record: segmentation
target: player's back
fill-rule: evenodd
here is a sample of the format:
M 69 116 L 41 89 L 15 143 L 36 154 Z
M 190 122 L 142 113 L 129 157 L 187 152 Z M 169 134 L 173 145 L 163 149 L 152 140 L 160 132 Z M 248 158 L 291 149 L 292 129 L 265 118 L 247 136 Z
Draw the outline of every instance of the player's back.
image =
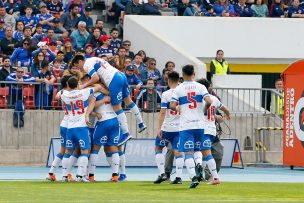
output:
M 91 77 L 92 77 L 96 72 L 99 77 L 105 84 L 108 87 L 114 76 L 118 71 L 117 69 L 112 66 L 106 61 L 103 59 L 95 57 L 87 58 L 84 64 L 84 71 L 88 73 Z
M 208 125 L 215 126 L 216 113 L 217 109 L 221 108 L 222 106 L 222 104 L 216 96 L 210 95 L 209 95 L 212 101 L 212 102 L 206 113 L 204 114 L 205 116 L 205 121 Z M 205 105 L 205 102 L 202 103 Z
M 169 132 L 175 132 L 179 130 L 180 116 L 178 111 L 174 111 L 169 108 L 170 102 L 171 101 L 174 89 L 170 89 L 164 92 L 163 91 L 161 102 L 161 108 L 166 108 L 166 113 L 164 121 L 161 129 L 164 131 Z
M 118 117 L 117 116 L 111 104 L 109 103 L 105 103 L 105 104 L 98 106 L 100 107 L 95 108 L 95 112 L 101 114 L 101 119 L 97 121 L 100 121 L 98 122 L 108 120 L 114 118 Z M 96 101 L 100 101 L 101 100 L 105 97 L 103 93 L 98 92 L 94 94 Z
M 204 124 L 204 113 L 203 100 L 205 96 L 209 95 L 206 89 L 206 87 L 194 81 L 186 81 L 182 83 L 174 90 L 174 93 L 172 99 L 178 102 L 180 107 L 180 131 L 182 130 L 195 129 L 202 129 L 205 127 Z
M 65 105 L 68 111 L 68 119 L 69 117 L 68 126 L 70 128 L 87 127 L 85 120 L 85 115 L 87 111 L 88 104 L 88 100 L 90 96 L 94 92 L 92 88 L 86 88 L 88 89 L 67 91 L 62 94 L 61 98 Z

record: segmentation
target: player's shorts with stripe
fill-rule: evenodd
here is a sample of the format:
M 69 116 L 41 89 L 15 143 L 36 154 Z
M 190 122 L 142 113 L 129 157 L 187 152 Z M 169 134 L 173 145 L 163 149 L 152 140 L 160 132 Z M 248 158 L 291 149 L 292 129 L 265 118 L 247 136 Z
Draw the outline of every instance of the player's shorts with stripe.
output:
M 162 131 L 162 139 L 159 139 L 158 135 L 155 139 L 155 146 L 163 147 L 167 146 L 169 142 L 171 143 L 172 147 L 174 150 L 178 150 L 179 140 L 179 132 L 168 132 Z
M 111 104 L 114 105 L 120 104 L 123 100 L 125 98 L 129 96 L 130 94 L 127 79 L 124 73 L 118 72 L 116 72 L 112 80 L 109 85 L 109 89 L 111 100 Z
M 66 139 L 66 149 L 69 150 L 74 150 L 77 145 L 79 145 L 80 149 L 83 150 L 88 149 L 92 146 L 91 145 L 89 134 L 89 131 L 87 127 L 79 127 L 77 128 L 70 128 L 67 130 Z
M 60 133 L 61 147 L 65 147 L 66 145 L 66 140 L 67 128 L 65 127 L 61 127 L 60 125 Z
M 179 131 L 179 146 L 178 148 L 179 152 L 184 152 L 197 151 L 201 151 L 202 149 L 203 138 L 204 134 L 204 130 L 202 129 L 193 129 L 189 130 Z
M 211 148 L 212 143 L 214 142 L 216 137 L 213 135 L 208 134 L 204 134 L 202 142 L 202 150 L 210 150 Z
M 93 145 L 104 146 L 117 146 L 119 142 L 120 136 L 120 129 L 117 117 L 112 119 L 106 120 L 105 121 L 97 122 L 96 125 L 93 137 Z

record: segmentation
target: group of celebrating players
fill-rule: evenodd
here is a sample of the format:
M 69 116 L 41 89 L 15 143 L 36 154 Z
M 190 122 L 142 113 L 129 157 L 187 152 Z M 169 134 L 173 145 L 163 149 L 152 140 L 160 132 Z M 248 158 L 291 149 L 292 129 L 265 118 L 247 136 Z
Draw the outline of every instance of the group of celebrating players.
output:
M 56 96 L 61 99 L 65 114 L 60 126 L 61 142 L 61 151 L 56 156 L 47 177 L 48 180 L 56 181 L 55 172 L 62 161 L 63 181 L 93 182 L 99 150 L 103 145 L 108 162 L 112 169 L 112 176 L 111 181 L 116 182 L 126 180 L 125 167 L 125 157 L 120 147 L 131 138 L 128 127 L 126 116 L 121 105 L 123 101 L 133 114 L 138 124 L 139 133 L 146 129 L 146 128 L 138 108 L 131 99 L 126 76 L 102 59 L 95 57 L 86 59 L 83 55 L 77 55 L 72 59 L 71 63 L 87 74 L 79 81 L 74 77 L 67 76 L 62 79 L 62 89 Z M 221 184 L 216 170 L 216 164 L 211 153 L 211 145 L 216 137 L 215 119 L 217 119 L 216 110 L 221 109 L 225 114 L 226 118 L 230 119 L 230 112 L 216 97 L 208 94 L 206 80 L 194 81 L 194 67 L 188 64 L 182 68 L 184 82 L 179 84 L 179 74 L 173 70 L 168 76 L 168 85 L 170 89 L 162 93 L 161 108 L 159 116 L 159 127 L 158 134 L 155 140 L 155 158 L 160 174 L 154 183 L 160 183 L 168 179 L 164 171 L 164 165 L 165 159 L 162 150 L 170 142 L 174 151 L 176 162 L 176 177 L 172 184 L 182 184 L 181 178 L 182 170 L 185 165 L 192 181 L 189 187 L 194 189 L 203 178 L 204 167 L 208 166 L 212 176 L 207 184 L 216 185 Z M 78 167 L 75 181 L 71 174 L 71 169 L 77 163 Z

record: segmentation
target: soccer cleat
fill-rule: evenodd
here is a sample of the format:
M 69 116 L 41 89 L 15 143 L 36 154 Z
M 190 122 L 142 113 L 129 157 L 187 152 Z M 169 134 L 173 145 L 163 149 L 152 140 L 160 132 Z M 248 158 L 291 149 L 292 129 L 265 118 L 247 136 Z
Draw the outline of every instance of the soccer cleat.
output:
M 144 123 L 140 123 L 139 125 L 138 123 L 138 129 L 139 127 L 138 132 L 139 133 L 143 132 L 146 128 L 147 128 L 145 124 Z
M 167 180 L 167 177 L 164 172 L 163 174 L 159 175 L 157 179 L 157 180 L 154 181 L 154 184 L 161 184 L 159 183 L 163 182 Z
M 201 182 L 203 179 L 203 169 L 201 165 L 199 164 L 198 163 L 195 167 L 196 176 L 199 182 Z
M 62 182 L 69 182 L 68 177 L 67 176 L 63 176 L 62 178 Z
M 165 172 L 166 176 L 168 181 L 170 181 L 170 179 L 171 173 L 169 172 Z
M 182 184 L 182 179 L 180 177 L 176 177 L 175 180 L 170 183 L 171 184 Z
M 77 182 L 83 182 L 87 183 L 91 181 L 87 179 L 86 178 L 81 176 L 77 176 Z
M 199 184 L 199 182 L 196 176 L 195 175 L 192 179 L 192 183 L 190 184 L 189 188 L 196 188 Z
M 125 181 L 127 177 L 126 174 L 120 174 L 118 180 L 120 182 Z
M 115 175 L 113 177 L 112 175 L 111 181 L 114 182 L 118 182 L 118 177 L 119 176 Z
M 215 179 L 211 180 L 206 184 L 211 185 L 219 185 L 220 184 L 220 180 L 218 179 Z
M 49 172 L 46 178 L 46 180 L 52 181 L 56 181 L 56 176 L 54 174 L 50 173 Z
M 69 182 L 75 182 L 77 181 L 73 178 L 72 174 L 68 174 L 68 176 L 67 177 Z

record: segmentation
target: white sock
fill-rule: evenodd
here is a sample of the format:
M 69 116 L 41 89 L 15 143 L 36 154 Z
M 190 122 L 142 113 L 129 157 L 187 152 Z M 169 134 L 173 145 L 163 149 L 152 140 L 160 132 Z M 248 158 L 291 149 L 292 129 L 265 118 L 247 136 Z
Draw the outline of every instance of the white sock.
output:
M 119 166 L 120 174 L 126 174 L 126 163 L 125 154 L 121 152 L 119 154 L 119 161 L 120 159 Z
M 70 156 L 68 165 L 67 169 L 67 173 L 70 174 L 71 174 L 71 173 L 73 166 L 75 166 L 78 160 L 78 155 L 74 154 L 71 156 Z
M 118 174 L 119 172 L 119 162 L 120 162 L 119 158 L 119 154 L 117 153 L 113 153 L 111 159 L 112 157 L 112 174 L 114 173 Z
M 125 114 L 123 110 L 119 110 L 121 111 L 116 112 L 119 123 L 122 130 L 123 134 L 129 133 L 129 131 L 127 123 L 127 119 Z
M 203 160 L 202 159 L 202 153 L 200 151 L 196 151 L 195 153 L 194 151 L 194 159 L 196 166 L 197 164 L 202 165 Z
M 98 154 L 93 153 L 95 154 L 90 154 L 89 163 L 88 162 L 89 168 L 88 170 L 89 174 L 95 174 L 97 159 L 98 161 Z
M 216 169 L 216 164 L 214 159 L 212 155 L 210 153 L 206 158 L 207 161 L 206 162 L 211 173 L 213 178 L 216 179 L 220 178 L 219 177 Z
M 188 172 L 191 179 L 196 175 L 195 170 L 195 163 L 193 157 L 193 155 L 191 154 L 186 154 L 185 157 L 185 164 Z
M 68 154 L 64 154 L 62 161 L 62 176 L 67 176 L 68 172 L 67 170 L 69 162 L 70 155 Z
M 55 173 L 56 171 L 56 170 L 60 164 L 62 160 L 63 159 L 56 156 L 52 163 L 52 165 L 49 171 L 49 173 Z
M 88 155 L 86 154 L 82 154 L 79 159 L 79 163 L 78 168 L 79 169 L 77 175 L 79 175 L 83 177 L 83 176 L 87 175 L 88 158 Z
M 176 159 L 176 177 L 181 178 L 183 168 L 184 164 L 184 158 L 181 156 L 177 156 Z
M 155 156 L 155 160 L 158 168 L 159 170 L 160 175 L 166 172 L 164 170 L 165 158 L 162 152 L 161 151 L 157 151 L 159 152 L 156 152 Z
M 202 165 L 203 169 L 205 169 L 207 164 L 208 163 L 204 160 L 203 159 Z
M 135 117 L 138 124 L 143 123 L 143 120 L 138 107 L 133 101 L 129 106 L 130 110 Z
M 111 155 L 113 154 L 109 153 L 106 153 L 106 159 L 110 167 L 112 167 L 112 159 Z

